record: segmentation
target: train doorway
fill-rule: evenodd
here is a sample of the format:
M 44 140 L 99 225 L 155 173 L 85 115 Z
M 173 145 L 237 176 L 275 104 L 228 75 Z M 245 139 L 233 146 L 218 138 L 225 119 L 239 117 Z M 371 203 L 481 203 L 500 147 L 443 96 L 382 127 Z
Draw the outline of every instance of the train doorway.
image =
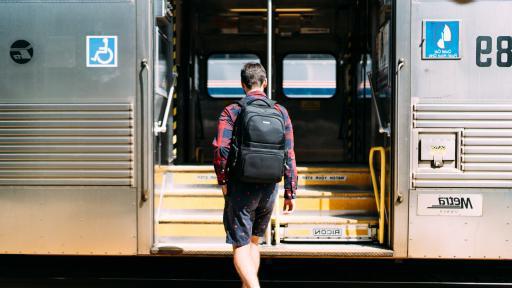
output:
M 213 154 L 211 143 L 215 133 L 218 116 L 224 107 L 243 96 L 239 76 L 241 66 L 248 61 L 262 62 L 269 73 L 271 88 L 267 94 L 288 109 L 294 126 L 296 155 L 299 173 L 298 210 L 291 216 L 281 215 L 277 205 L 265 239 L 264 255 L 293 256 L 310 255 L 320 251 L 322 256 L 360 255 L 391 256 L 389 230 L 392 217 L 390 209 L 390 163 L 386 162 L 379 171 L 370 171 L 368 159 L 372 146 L 383 146 L 381 158 L 390 159 L 390 139 L 384 132 L 392 118 L 391 28 L 392 12 L 390 1 L 278 1 L 184 1 L 172 6 L 172 10 L 162 13 L 155 28 L 156 63 L 159 71 L 155 71 L 155 124 L 157 128 L 154 151 L 155 165 L 154 193 L 155 213 L 155 239 L 154 252 L 178 254 L 228 254 L 232 249 L 224 243 L 222 220 L 223 198 L 219 191 L 211 163 Z M 372 189 L 372 178 L 382 186 L 388 195 Z

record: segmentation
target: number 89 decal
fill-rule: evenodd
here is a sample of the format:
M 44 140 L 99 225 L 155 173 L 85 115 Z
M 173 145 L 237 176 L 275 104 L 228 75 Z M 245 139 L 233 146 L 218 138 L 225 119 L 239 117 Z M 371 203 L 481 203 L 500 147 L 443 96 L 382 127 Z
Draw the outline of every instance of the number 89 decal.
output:
M 490 67 L 493 62 L 493 55 L 491 55 L 493 51 L 493 39 L 489 36 L 478 36 L 476 40 L 476 62 L 477 66 L 482 67 Z M 512 36 L 497 36 L 496 46 L 497 48 L 495 53 L 496 63 L 498 67 L 512 67 Z

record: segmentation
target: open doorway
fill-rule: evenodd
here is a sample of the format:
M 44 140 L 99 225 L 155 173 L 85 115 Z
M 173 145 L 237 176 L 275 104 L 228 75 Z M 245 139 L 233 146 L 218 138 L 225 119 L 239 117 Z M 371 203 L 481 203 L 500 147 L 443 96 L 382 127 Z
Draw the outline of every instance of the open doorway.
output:
M 368 167 L 368 153 L 373 145 L 389 146 L 389 139 L 380 133 L 375 112 L 380 112 L 383 124 L 391 122 L 391 95 L 390 50 L 391 4 L 386 1 L 321 0 L 317 1 L 278 1 L 273 8 L 272 91 L 266 91 L 273 99 L 287 108 L 294 124 L 296 157 L 299 168 L 299 197 L 304 197 L 298 205 L 304 209 L 292 217 L 280 217 L 277 211 L 268 240 L 275 244 L 282 242 L 331 243 L 360 242 L 374 245 L 379 227 L 378 215 Z M 173 134 L 167 137 L 173 148 L 163 152 L 166 156 L 157 170 L 155 182 L 157 217 L 157 237 L 165 248 L 165 243 L 199 242 L 204 243 L 223 242 L 222 213 L 223 200 L 219 193 L 211 165 L 213 154 L 211 142 L 215 135 L 218 116 L 224 107 L 243 96 L 240 84 L 240 67 L 250 61 L 268 63 L 266 1 L 194 0 L 181 3 L 176 7 L 176 24 L 175 67 L 179 75 L 174 106 L 176 112 L 171 125 Z

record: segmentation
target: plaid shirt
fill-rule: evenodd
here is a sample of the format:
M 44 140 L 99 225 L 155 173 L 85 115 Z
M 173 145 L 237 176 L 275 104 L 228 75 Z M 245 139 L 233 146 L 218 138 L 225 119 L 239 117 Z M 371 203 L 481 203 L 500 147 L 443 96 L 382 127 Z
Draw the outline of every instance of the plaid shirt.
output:
M 235 122 L 242 108 L 237 104 L 231 104 L 224 109 L 219 118 L 217 134 L 213 141 L 214 151 L 214 166 L 217 176 L 218 184 L 223 185 L 228 182 L 226 170 L 227 159 L 230 151 L 233 128 Z M 294 142 L 293 129 L 291 121 L 287 111 L 283 106 L 276 104 L 274 107 L 282 113 L 285 124 L 285 137 L 286 141 L 285 148 L 287 151 L 287 156 L 285 168 L 285 180 L 284 184 L 285 192 L 284 198 L 288 199 L 295 199 L 295 193 L 297 185 L 297 172 L 294 149 Z M 252 91 L 245 97 L 266 97 L 263 91 Z

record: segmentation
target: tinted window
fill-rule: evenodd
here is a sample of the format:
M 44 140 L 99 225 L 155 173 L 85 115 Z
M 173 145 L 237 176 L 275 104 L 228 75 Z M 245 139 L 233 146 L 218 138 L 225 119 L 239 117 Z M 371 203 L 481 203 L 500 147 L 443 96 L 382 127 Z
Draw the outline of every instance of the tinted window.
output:
M 292 98 L 328 98 L 334 96 L 336 89 L 336 60 L 332 55 L 326 54 L 288 54 L 283 60 L 283 91 L 286 96 Z
M 253 54 L 213 54 L 208 58 L 207 67 L 207 88 L 210 96 L 216 98 L 240 98 L 244 96 L 244 92 L 241 86 L 240 72 L 244 64 L 248 62 L 255 62 L 260 63 L 259 58 Z

